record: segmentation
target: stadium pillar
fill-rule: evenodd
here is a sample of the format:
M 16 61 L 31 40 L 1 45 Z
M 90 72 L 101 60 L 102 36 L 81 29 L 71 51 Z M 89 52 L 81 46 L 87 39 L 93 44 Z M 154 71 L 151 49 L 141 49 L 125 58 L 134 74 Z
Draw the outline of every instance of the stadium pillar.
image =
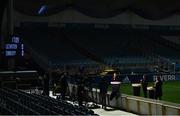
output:
M 7 6 L 7 0 L 0 0 L 0 68 L 4 68 L 5 67 L 5 63 L 4 58 L 2 52 L 2 51 L 4 48 L 4 40 L 2 34 L 2 27 L 3 19 L 5 11 L 5 9 Z
M 14 30 L 13 17 L 13 0 L 8 0 L 7 15 L 7 27 L 8 31 L 7 29 L 8 34 L 8 38 L 10 41 L 13 34 L 14 34 Z M 14 70 L 15 66 L 15 59 L 12 57 L 8 59 L 8 70 Z

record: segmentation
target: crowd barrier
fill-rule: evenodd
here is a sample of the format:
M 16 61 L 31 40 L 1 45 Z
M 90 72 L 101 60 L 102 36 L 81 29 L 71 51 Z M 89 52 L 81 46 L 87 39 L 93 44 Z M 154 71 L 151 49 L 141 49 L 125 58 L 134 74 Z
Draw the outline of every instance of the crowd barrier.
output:
M 110 100 L 110 96 L 111 92 L 109 91 L 108 91 L 106 99 L 107 106 L 109 106 L 115 108 L 124 110 L 128 112 L 132 112 L 137 114 L 146 115 L 180 115 L 180 104 L 173 103 L 169 102 L 162 101 L 148 98 L 138 97 L 124 94 L 120 94 L 120 95 L 117 99 L 115 98 L 112 100 Z M 98 103 L 100 103 L 99 91 L 101 90 L 93 88 L 92 91 L 93 92 L 89 92 L 89 96 L 95 101 Z M 73 86 L 77 87 L 77 85 L 69 84 L 70 93 L 71 91 L 72 93 L 72 88 Z

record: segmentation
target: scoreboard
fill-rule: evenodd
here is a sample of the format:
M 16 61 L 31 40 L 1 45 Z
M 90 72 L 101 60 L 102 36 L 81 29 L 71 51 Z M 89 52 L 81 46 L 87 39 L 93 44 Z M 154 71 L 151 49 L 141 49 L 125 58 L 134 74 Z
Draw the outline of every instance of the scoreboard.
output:
M 5 44 L 4 53 L 5 56 L 8 57 L 20 56 L 23 57 L 24 55 L 24 45 L 20 38 L 21 37 L 16 36 L 12 36 L 11 41 L 10 42 Z

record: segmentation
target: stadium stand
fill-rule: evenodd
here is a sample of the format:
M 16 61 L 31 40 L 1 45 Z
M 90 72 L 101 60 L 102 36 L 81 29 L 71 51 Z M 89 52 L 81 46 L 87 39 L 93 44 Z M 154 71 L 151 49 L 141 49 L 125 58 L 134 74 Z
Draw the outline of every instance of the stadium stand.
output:
M 1 106 L 2 108 L 0 113 L 8 115 L 12 114 L 17 115 L 58 115 L 95 115 L 93 111 L 81 106 L 76 106 L 61 100 L 56 100 L 56 99 L 45 96 L 34 94 L 29 94 L 24 92 L 20 90 L 14 90 L 7 88 L 2 88 L 0 89 L 1 95 L 0 94 Z
M 117 73 L 117 80 L 119 85 L 123 86 L 128 84 L 129 88 L 134 83 L 139 83 L 142 76 L 147 73 L 149 79 L 153 82 L 157 74 L 161 74 L 161 80 L 178 80 L 178 76 L 176 72 L 176 67 L 180 69 L 179 53 L 180 49 L 179 45 L 168 40 L 163 36 L 179 35 L 179 8 L 180 0 L 174 0 L 170 2 L 167 0 L 152 1 L 142 0 L 98 0 L 44 0 L 13 0 L 1 0 L 0 5 L 0 48 L 2 54 L 0 56 L 0 70 L 12 70 L 13 74 L 8 72 L 8 76 L 2 76 L 4 72 L 0 73 L 0 114 L 7 115 L 98 115 L 85 106 L 80 106 L 72 104 L 62 99 L 76 101 L 80 102 L 80 97 L 89 98 L 86 102 L 94 102 L 94 104 L 100 103 L 98 87 L 102 77 L 107 78 L 108 83 L 110 83 L 115 72 Z M 143 99 L 124 95 L 117 95 L 118 99 L 109 102 L 110 93 L 108 90 L 107 97 L 108 105 L 112 107 L 123 108 L 129 112 L 131 111 L 140 114 L 154 114 L 154 109 L 163 114 L 171 113 L 163 102 L 156 101 L 156 103 L 151 101 L 147 102 Z M 14 35 L 22 39 L 21 48 L 16 47 L 12 49 L 6 48 L 7 42 L 14 43 L 11 40 Z M 35 70 L 37 74 L 33 77 L 20 76 L 17 74 L 18 70 Z M 71 88 L 71 93 L 66 92 L 67 96 L 62 92 L 67 87 L 63 87 L 62 77 L 65 77 Z M 56 99 L 49 97 L 50 89 L 57 90 L 60 94 Z M 37 94 L 24 92 L 23 90 L 30 91 L 34 89 L 44 91 Z M 173 108 L 175 114 L 180 114 L 179 108 Z M 10 54 L 10 56 L 6 55 L 7 51 L 10 53 L 17 53 L 17 55 Z M 140 104 L 145 102 L 149 109 L 143 105 Z M 74 86 L 78 92 L 72 91 Z M 84 93 L 79 95 L 74 95 L 80 92 Z M 112 83 L 110 89 L 114 88 Z M 83 92 L 79 90 L 84 88 Z M 1 31 L 3 36 L 1 38 Z
M 177 59 L 178 55 L 178 47 L 166 41 L 157 35 L 156 34 L 138 31 L 119 31 L 112 29 L 89 29 L 86 27 L 80 28 L 76 25 L 71 27 L 63 28 L 48 27 L 46 24 L 40 24 L 32 23 L 32 25 L 28 23 L 23 23 L 22 28 L 24 29 L 16 28 L 18 34 L 22 35 L 23 38 L 27 38 L 23 40 L 27 45 L 30 50 L 35 57 L 36 61 L 42 64 L 42 67 L 62 68 L 66 65 L 70 65 L 68 67 L 81 65 L 86 63 L 86 67 L 90 67 L 95 64 L 99 65 L 101 64 L 113 67 L 115 63 L 117 67 L 128 67 L 145 68 L 149 67 L 149 70 L 153 70 L 153 65 L 159 65 L 159 59 L 162 58 L 173 59 L 173 60 Z M 33 29 L 36 28 L 36 31 Z M 37 39 L 30 39 L 35 38 Z

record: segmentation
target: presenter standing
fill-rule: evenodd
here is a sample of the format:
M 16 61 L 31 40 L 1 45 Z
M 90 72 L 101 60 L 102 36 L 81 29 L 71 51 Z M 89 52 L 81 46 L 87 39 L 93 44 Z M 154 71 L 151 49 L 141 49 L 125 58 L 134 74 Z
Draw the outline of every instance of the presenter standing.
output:
M 155 84 L 155 99 L 157 99 L 161 100 L 162 94 L 162 84 L 163 84 L 160 78 L 160 76 L 157 76 Z
M 114 72 L 113 77 L 111 82 L 112 88 L 112 92 L 110 96 L 110 100 L 112 100 L 115 96 L 117 100 L 118 96 L 119 98 L 120 93 L 119 88 L 120 90 L 120 83 L 122 83 L 118 80 L 116 72 L 115 74 Z
M 143 79 L 141 80 L 142 90 L 143 88 L 144 97 L 147 98 L 147 89 L 148 83 L 146 75 L 143 75 Z

